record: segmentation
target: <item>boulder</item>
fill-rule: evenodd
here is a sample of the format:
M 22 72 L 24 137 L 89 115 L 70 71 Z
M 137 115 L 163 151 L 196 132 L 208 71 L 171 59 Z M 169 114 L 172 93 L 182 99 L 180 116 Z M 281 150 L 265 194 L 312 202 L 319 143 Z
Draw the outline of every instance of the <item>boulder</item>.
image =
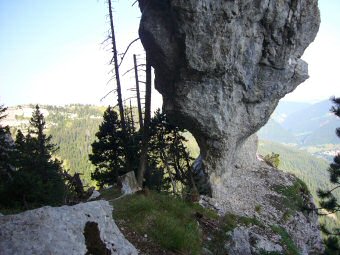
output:
M 96 199 L 100 197 L 101 195 L 99 191 L 95 190 L 93 190 L 91 195 L 87 200 L 87 201 L 91 201 Z
M 135 175 L 133 171 L 131 171 L 121 176 L 119 176 L 119 180 L 120 180 L 122 186 L 121 191 L 123 195 L 133 194 L 134 193 L 140 190 L 140 188 L 137 182 Z
M 112 208 L 108 202 L 102 200 L 92 202 L 84 203 L 73 206 L 52 207 L 48 206 L 14 215 L 9 215 L 0 217 L 0 254 L 5 255 L 15 255 L 30 254 L 41 255 L 52 254 L 57 255 L 104 254 L 131 255 L 138 254 L 137 250 L 124 237 L 116 225 L 112 218 Z

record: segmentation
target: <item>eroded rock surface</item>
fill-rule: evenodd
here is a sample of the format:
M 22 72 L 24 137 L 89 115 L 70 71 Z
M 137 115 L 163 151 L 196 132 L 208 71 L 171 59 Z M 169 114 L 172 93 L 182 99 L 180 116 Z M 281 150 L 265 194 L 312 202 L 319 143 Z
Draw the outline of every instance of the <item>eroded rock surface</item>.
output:
M 236 160 L 237 164 L 232 169 L 231 174 L 227 173 L 221 177 L 222 182 L 216 186 L 218 197 L 212 198 L 203 196 L 200 201 L 201 205 L 215 210 L 221 215 L 233 214 L 255 220 L 259 225 L 246 226 L 242 225 L 238 227 L 230 233 L 231 238 L 226 245 L 228 254 L 232 255 L 243 254 L 261 254 L 261 252 L 276 252 L 280 254 L 289 254 L 285 242 L 290 241 L 294 244 L 293 247 L 299 254 L 307 255 L 312 254 L 322 254 L 323 250 L 323 245 L 317 216 L 314 210 L 315 206 L 305 184 L 291 174 L 285 173 L 275 168 L 271 167 L 264 162 L 257 161 L 256 156 L 257 142 L 257 138 L 254 134 L 244 143 Z
M 0 217 L 0 254 L 5 255 L 18 255 L 27 254 L 44 255 L 48 254 L 61 255 L 97 254 L 118 255 L 138 255 L 137 251 L 124 237 L 112 219 L 112 208 L 108 202 L 102 200 L 80 204 L 73 206 L 51 207 L 48 206 L 14 215 L 4 216 Z
M 294 176 L 280 172 L 256 160 L 256 137 L 252 135 L 266 123 L 280 99 L 308 78 L 308 66 L 301 58 L 305 49 L 314 39 L 319 28 L 320 20 L 317 0 L 156 0 L 139 0 L 142 15 L 139 32 L 142 43 L 155 70 L 155 87 L 163 95 L 163 109 L 173 121 L 189 130 L 195 137 L 200 147 L 203 167 L 211 187 L 212 198 L 207 197 L 203 204 L 210 205 L 221 214 L 231 213 L 247 217 L 256 217 L 262 223 L 261 227 L 240 226 L 231 233 L 228 254 L 258 254 L 262 251 L 279 253 L 286 248 L 282 241 L 282 235 L 288 235 L 301 254 L 320 254 L 323 248 L 316 215 L 302 210 L 301 205 L 284 204 L 296 199 L 308 206 L 313 207 L 309 194 L 299 193 L 300 197 L 289 198 L 283 193 L 292 191 L 299 182 Z M 242 246 L 238 240 L 245 240 Z
M 140 27 L 140 37 L 155 70 L 156 89 L 163 95 L 164 110 L 173 120 L 192 132 L 199 144 L 205 167 L 210 179 L 213 197 L 218 197 L 218 187 L 223 181 L 220 177 L 232 174 L 232 167 L 242 145 L 247 138 L 265 124 L 281 98 L 293 90 L 308 77 L 307 63 L 300 59 L 305 49 L 314 39 L 318 30 L 320 21 L 317 0 L 234 0 L 139 0 L 142 16 Z

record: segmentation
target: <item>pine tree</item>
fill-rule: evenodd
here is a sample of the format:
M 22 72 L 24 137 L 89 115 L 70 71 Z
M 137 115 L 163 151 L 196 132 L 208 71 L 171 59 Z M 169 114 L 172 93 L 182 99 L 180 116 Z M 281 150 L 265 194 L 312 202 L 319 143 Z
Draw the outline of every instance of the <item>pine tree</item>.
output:
M 64 201 L 65 186 L 62 176 L 62 162 L 57 159 L 53 159 L 52 155 L 58 148 L 51 142 L 52 136 L 46 136 L 44 132 L 46 125 L 44 117 L 37 105 L 30 121 L 30 127 L 26 136 L 18 129 L 15 145 L 16 151 L 15 160 L 13 163 L 16 169 L 13 174 L 13 180 L 6 186 L 7 202 L 10 206 L 26 208 L 27 209 L 37 207 L 44 205 L 61 205 Z
M 334 195 L 334 191 L 340 188 L 340 152 L 334 158 L 328 170 L 330 175 L 330 182 L 336 186 L 330 190 L 318 190 L 318 195 L 320 199 L 320 205 L 322 209 L 326 209 L 329 213 L 335 213 L 340 211 L 340 205 L 338 199 Z M 323 231 L 328 235 L 332 235 L 332 237 L 329 237 L 326 241 L 327 250 L 331 252 L 325 254 L 335 254 L 334 251 L 339 252 L 339 243 L 340 229 L 334 229 L 331 231 L 323 227 Z M 332 101 L 334 102 L 335 106 L 332 107 L 331 110 L 337 117 L 340 117 L 340 98 L 333 98 Z M 340 127 L 336 129 L 336 134 L 340 139 Z M 321 215 L 325 215 L 322 212 Z
M 114 110 L 113 108 L 109 106 L 104 113 L 103 121 L 99 127 L 99 130 L 96 134 L 97 140 L 92 145 L 92 152 L 89 156 L 90 161 L 96 166 L 95 172 L 91 174 L 92 179 L 96 180 L 101 187 L 107 184 L 112 184 L 117 182 L 119 175 L 126 173 L 125 164 L 125 147 L 123 136 L 124 134 L 121 127 L 121 123 L 118 118 L 118 114 Z
M 0 192 L 5 183 L 11 180 L 12 178 L 14 168 L 13 167 L 11 163 L 11 155 L 13 154 L 14 148 L 14 142 L 12 139 L 9 128 L 8 126 L 1 126 L 1 123 L 0 126 Z M 0 121 L 6 117 L 5 112 L 8 109 L 1 105 L 0 106 Z
M 151 121 L 150 128 L 149 158 L 149 171 L 152 169 L 155 171 L 167 173 L 162 177 L 162 189 L 167 190 L 171 186 L 173 193 L 178 193 L 177 184 L 178 183 L 187 188 L 190 192 L 197 193 L 197 189 L 193 177 L 191 170 L 191 166 L 193 159 L 190 155 L 185 146 L 186 138 L 181 134 L 185 131 L 169 122 L 167 116 L 158 109 L 155 113 Z M 156 163 L 157 168 L 150 168 L 150 167 Z

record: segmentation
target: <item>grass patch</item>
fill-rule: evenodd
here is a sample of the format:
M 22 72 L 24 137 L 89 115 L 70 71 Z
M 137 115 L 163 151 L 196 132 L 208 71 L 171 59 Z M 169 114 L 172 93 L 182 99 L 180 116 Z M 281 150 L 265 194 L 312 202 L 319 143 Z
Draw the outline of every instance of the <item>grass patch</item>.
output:
M 225 232 L 228 232 L 232 230 L 238 226 L 239 225 L 249 226 L 250 225 L 256 225 L 260 226 L 261 224 L 257 219 L 248 217 L 233 215 L 235 214 L 226 214 L 222 219 L 222 227 Z
M 108 188 L 107 189 L 103 189 L 99 191 L 101 195 L 101 197 L 106 199 L 107 200 L 111 200 L 117 198 L 122 195 L 121 191 L 119 187 L 113 187 L 115 186 Z
M 283 195 L 283 199 L 282 204 L 285 208 L 287 210 L 285 214 L 285 219 L 289 218 L 291 214 L 293 214 L 297 211 L 302 211 L 306 209 L 307 205 L 305 199 L 304 201 L 304 196 L 310 196 L 310 194 L 306 184 L 301 180 L 297 179 L 293 184 L 292 186 L 287 186 L 279 185 L 274 187 L 274 190 L 280 194 Z
M 0 206 L 0 213 L 4 214 L 2 215 L 7 215 L 20 213 L 26 210 L 23 208 L 16 207 L 14 208 L 1 208 Z
M 185 254 L 200 254 L 202 247 L 202 234 L 195 218 L 195 213 L 199 212 L 205 217 L 211 219 L 217 219 L 218 217 L 216 213 L 210 210 L 205 209 L 196 204 L 189 203 L 177 198 L 164 194 L 150 192 L 149 196 L 137 195 L 133 195 L 122 198 L 113 202 L 114 209 L 113 213 L 113 217 L 119 220 L 123 220 L 132 231 L 136 231 L 141 235 L 147 234 L 151 239 L 162 247 L 169 250 Z
M 260 250 L 259 255 L 281 255 L 281 253 L 276 251 L 270 251 Z
M 283 254 L 290 255 L 298 255 L 300 254 L 298 249 L 297 247 L 284 228 L 281 227 L 276 225 L 274 225 L 270 228 L 277 234 L 280 235 L 281 239 L 281 244 L 283 247 L 285 251 L 285 253 Z
M 262 226 L 262 225 L 257 219 L 248 217 L 238 216 L 234 214 L 226 214 L 226 215 L 222 217 L 219 224 L 219 228 L 215 230 L 212 236 L 212 239 L 208 246 L 208 249 L 213 252 L 214 255 L 223 255 L 227 254 L 226 246 L 225 245 L 226 241 L 230 239 L 230 232 L 240 225 L 247 226 L 253 225 Z

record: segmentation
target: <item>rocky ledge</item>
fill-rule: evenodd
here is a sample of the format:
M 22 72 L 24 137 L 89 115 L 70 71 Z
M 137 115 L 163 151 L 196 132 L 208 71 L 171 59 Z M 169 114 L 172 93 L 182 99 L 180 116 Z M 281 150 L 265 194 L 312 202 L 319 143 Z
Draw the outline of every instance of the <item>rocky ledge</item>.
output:
M 5 255 L 18 255 L 27 254 L 44 255 L 48 254 L 59 255 L 100 254 L 111 255 L 115 254 L 120 255 L 134 255 L 138 254 L 137 250 L 125 239 L 116 225 L 112 218 L 112 208 L 108 202 L 102 200 L 92 202 L 84 203 L 73 206 L 51 207 L 48 206 L 14 215 L 0 216 L 0 254 Z

